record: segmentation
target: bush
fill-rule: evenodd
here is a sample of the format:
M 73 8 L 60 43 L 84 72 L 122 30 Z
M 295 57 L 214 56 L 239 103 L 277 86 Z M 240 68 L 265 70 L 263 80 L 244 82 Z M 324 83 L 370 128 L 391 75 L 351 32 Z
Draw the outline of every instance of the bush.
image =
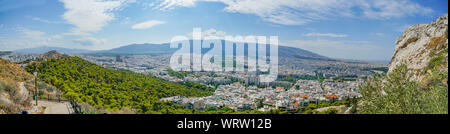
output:
M 359 113 L 372 114 L 422 114 L 433 113 L 448 114 L 448 89 L 441 83 L 437 83 L 424 87 L 414 81 L 410 81 L 409 77 L 412 75 L 408 73 L 406 65 L 401 65 L 386 76 L 376 76 L 369 80 L 363 85 L 360 86 L 360 91 L 362 96 L 358 110 Z
M 326 114 L 337 114 L 338 112 L 338 110 L 334 108 L 330 108 L 326 110 L 325 113 Z
M 20 110 L 21 105 L 26 105 L 28 100 L 23 100 L 23 98 L 18 91 L 17 83 L 13 81 L 0 79 L 0 104 L 0 108 L 3 112 L 10 113 L 18 113 Z M 1 96 L 5 93 L 9 95 L 9 98 L 4 97 L 6 96 Z
M 316 104 L 308 104 L 307 108 L 305 109 L 310 110 L 314 110 L 318 108 Z

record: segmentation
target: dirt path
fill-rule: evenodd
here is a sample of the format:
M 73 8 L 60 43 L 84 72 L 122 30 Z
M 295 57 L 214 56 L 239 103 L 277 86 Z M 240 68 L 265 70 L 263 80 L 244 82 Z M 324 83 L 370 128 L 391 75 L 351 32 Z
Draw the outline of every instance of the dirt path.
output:
M 25 86 L 25 82 L 20 82 L 19 85 L 19 91 L 20 89 L 19 94 L 20 92 L 22 99 L 21 97 L 22 101 L 26 101 L 27 98 L 28 100 L 29 95 L 29 91 L 27 90 Z
M 344 113 L 345 114 L 351 114 L 351 109 L 354 107 L 352 106 L 347 109 L 346 110 Z
M 44 107 L 45 109 L 44 113 L 42 114 L 70 114 L 69 110 L 69 106 L 70 106 L 69 102 L 54 102 L 42 100 L 38 100 L 39 107 Z M 36 103 L 34 102 L 33 102 L 34 104 Z
M 36 109 L 44 108 L 45 107 L 43 114 L 70 114 L 69 109 L 68 109 L 70 105 L 69 102 L 54 102 L 43 100 L 38 100 L 38 108 L 34 106 L 30 111 L 34 111 L 29 113 L 33 113 L 40 110 Z M 29 96 L 30 98 L 29 92 L 25 86 L 25 82 L 21 82 L 19 85 L 20 90 L 19 92 L 21 95 L 23 100 L 26 100 Z M 32 104 L 34 105 L 37 103 L 34 101 L 32 101 Z
M 67 102 L 62 103 L 54 102 L 44 101 L 40 101 L 41 105 L 45 106 L 46 108 L 44 112 L 44 114 L 70 114 L 68 107 L 70 104 Z

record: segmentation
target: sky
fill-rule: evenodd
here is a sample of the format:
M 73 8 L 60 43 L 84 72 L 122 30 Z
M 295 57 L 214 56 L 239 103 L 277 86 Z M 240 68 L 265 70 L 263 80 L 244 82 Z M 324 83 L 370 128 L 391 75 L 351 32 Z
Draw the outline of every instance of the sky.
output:
M 397 37 L 411 25 L 429 23 L 438 17 L 448 13 L 448 0 L 442 0 L 303 0 L 147 0 L 0 0 L 0 51 L 6 51 L 44 46 L 49 46 L 95 50 L 105 50 L 136 43 L 168 43 L 176 35 L 192 36 L 193 28 L 201 28 L 204 35 L 213 35 L 222 37 L 226 35 L 237 36 L 248 36 L 252 35 L 263 36 L 278 36 L 280 45 L 295 47 L 311 51 L 331 58 L 365 60 L 387 61 L 391 58 Z

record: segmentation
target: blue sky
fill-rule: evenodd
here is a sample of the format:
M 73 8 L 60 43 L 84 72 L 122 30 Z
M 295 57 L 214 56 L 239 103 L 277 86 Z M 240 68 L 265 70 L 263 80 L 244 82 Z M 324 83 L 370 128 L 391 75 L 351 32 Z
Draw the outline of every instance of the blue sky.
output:
M 12 50 L 45 46 L 51 46 L 97 50 L 109 49 L 135 43 L 168 43 L 172 37 L 179 35 L 189 36 L 193 29 L 197 27 L 202 28 L 204 35 L 212 35 L 221 36 L 230 35 L 235 36 L 239 35 L 278 36 L 281 45 L 296 47 L 311 51 L 328 57 L 365 60 L 389 60 L 392 55 L 395 41 L 409 25 L 429 23 L 437 17 L 448 13 L 448 0 L 442 0 L 303 0 L 160 0 L 44 0 L 0 0 L 0 50 Z

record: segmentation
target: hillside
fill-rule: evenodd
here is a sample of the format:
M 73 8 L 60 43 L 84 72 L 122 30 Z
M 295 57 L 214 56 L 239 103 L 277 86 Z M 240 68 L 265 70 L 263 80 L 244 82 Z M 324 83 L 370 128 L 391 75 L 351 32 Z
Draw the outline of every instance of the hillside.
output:
M 23 91 L 27 89 L 23 88 L 24 83 L 30 83 L 33 77 L 32 75 L 28 73 L 16 64 L 7 61 L 0 58 L 0 113 L 17 113 L 20 111 L 25 109 L 31 105 L 31 99 L 26 93 L 29 91 Z
M 99 109 L 105 109 L 111 111 L 116 111 L 129 108 L 134 109 L 139 113 L 147 113 L 160 110 L 165 106 L 158 100 L 163 97 L 176 96 L 203 96 L 210 95 L 214 90 L 202 85 L 197 85 L 189 87 L 181 84 L 169 82 L 153 77 L 146 75 L 133 73 L 129 71 L 108 69 L 94 64 L 77 57 L 68 57 L 51 58 L 38 64 L 34 63 L 26 67 L 28 72 L 38 71 L 39 73 L 38 77 L 64 91 L 63 97 L 74 99 Z
M 389 71 L 386 76 L 377 76 L 368 80 L 365 84 L 360 87 L 361 93 L 363 96 L 359 104 L 358 113 L 365 113 L 412 114 L 448 113 L 448 14 L 428 24 L 422 24 L 413 26 L 407 29 L 402 36 L 399 37 L 396 43 L 394 54 L 389 65 Z

